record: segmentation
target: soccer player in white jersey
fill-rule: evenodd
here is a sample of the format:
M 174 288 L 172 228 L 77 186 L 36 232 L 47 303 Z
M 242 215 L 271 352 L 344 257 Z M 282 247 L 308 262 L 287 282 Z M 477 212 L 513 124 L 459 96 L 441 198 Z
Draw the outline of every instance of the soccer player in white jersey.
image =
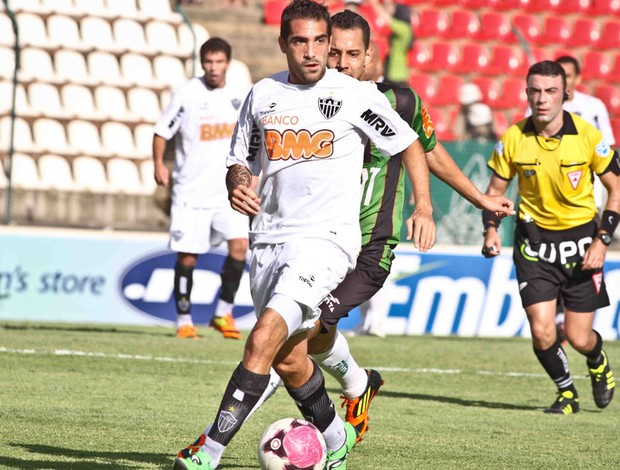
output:
M 221 293 L 210 325 L 222 333 L 225 338 L 241 339 L 232 315 L 234 299 L 244 271 L 248 244 L 249 221 L 247 217 L 231 209 L 225 184 L 226 158 L 239 111 L 248 91 L 245 87 L 227 84 L 226 75 L 231 59 L 231 46 L 223 38 L 209 38 L 201 47 L 200 54 L 204 76 L 193 78 L 177 90 L 155 126 L 153 141 L 153 152 L 155 180 L 160 185 L 169 186 L 169 171 L 163 160 L 167 140 L 176 137 L 175 165 L 172 175 L 172 201 L 169 248 L 177 253 L 174 281 L 174 295 L 177 312 L 177 336 L 181 338 L 199 338 L 192 320 L 190 296 L 192 291 L 193 273 L 199 255 L 207 252 L 209 248 L 227 241 L 228 253 L 221 272 Z
M 258 320 L 247 340 L 243 360 L 233 373 L 205 442 L 198 450 L 184 451 L 175 461 L 175 468 L 195 470 L 216 468 L 225 449 L 269 384 L 271 366 L 275 368 L 304 417 L 315 424 L 324 436 L 328 451 L 326 468 L 346 469 L 346 459 L 358 436 L 355 428 L 339 418 L 325 389 L 324 378 L 318 366 L 307 354 L 307 339 L 318 332 L 319 304 L 354 266 L 361 240 L 359 221 L 360 181 L 365 143 L 370 139 L 389 156 L 402 152 L 406 170 L 414 182 L 417 209 L 411 220 L 414 245 L 426 252 L 434 243 L 435 233 L 430 196 L 429 174 L 424 150 L 417 140 L 418 135 L 400 118 L 374 84 L 358 81 L 335 70 L 326 70 L 331 24 L 329 12 L 324 6 L 311 0 L 295 0 L 283 10 L 279 43 L 287 58 L 288 69 L 255 84 L 244 104 L 234 136 L 228 161 L 229 170 L 226 179 L 233 208 L 252 217 L 250 236 L 252 252 L 250 264 L 250 285 Z M 252 174 L 262 176 L 258 195 L 250 187 Z

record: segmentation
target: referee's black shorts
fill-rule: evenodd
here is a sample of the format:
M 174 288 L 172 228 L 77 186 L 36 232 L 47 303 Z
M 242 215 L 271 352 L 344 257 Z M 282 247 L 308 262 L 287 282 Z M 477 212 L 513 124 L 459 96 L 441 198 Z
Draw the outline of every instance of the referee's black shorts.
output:
M 324 331 L 337 324 L 340 319 L 348 316 L 349 312 L 354 308 L 371 299 L 383 286 L 390 272 L 380 266 L 378 261 L 383 255 L 385 243 L 364 246 L 357 258 L 356 268 L 346 276 L 340 284 L 331 292 L 329 296 L 320 306 L 321 311 L 320 320 Z
M 513 256 L 523 308 L 540 302 L 556 299 L 561 295 L 565 308 L 577 312 L 590 312 L 609 305 L 609 300 L 603 276 L 603 270 L 581 270 L 583 254 L 590 244 L 598 228 L 594 221 L 568 230 L 552 231 L 539 228 L 541 245 L 537 253 L 529 248 L 525 241 L 526 236 L 523 222 L 519 220 L 516 227 Z

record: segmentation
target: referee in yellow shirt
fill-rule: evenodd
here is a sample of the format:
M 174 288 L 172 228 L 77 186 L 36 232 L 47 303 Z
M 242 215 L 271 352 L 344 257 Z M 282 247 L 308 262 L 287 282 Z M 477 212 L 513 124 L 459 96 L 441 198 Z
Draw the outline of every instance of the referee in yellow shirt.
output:
M 488 195 L 503 195 L 511 179 L 516 175 L 521 200 L 516 229 L 513 255 L 522 303 L 529 321 L 535 355 L 558 388 L 557 400 L 544 412 L 566 414 L 579 412 L 579 398 L 569 371 L 567 357 L 557 337 L 555 325 L 556 302 L 559 296 L 564 301 L 566 337 L 571 346 L 586 357 L 596 406 L 602 409 L 609 404 L 613 396 L 615 382 L 600 334 L 592 329 L 595 310 L 610 305 L 603 275 L 603 267 L 607 248 L 620 219 L 620 157 L 605 141 L 600 131 L 576 115 L 563 111 L 563 101 L 567 99 L 566 76 L 563 67 L 554 61 L 542 61 L 530 67 L 526 80 L 526 91 L 532 115 L 510 127 L 498 142 L 488 164 L 493 173 L 487 191 Z M 483 255 L 492 257 L 500 254 L 501 242 L 497 229 L 500 219 L 485 211 L 483 215 L 484 232 Z M 593 193 L 593 172 L 597 174 L 608 193 L 608 201 L 599 223 Z

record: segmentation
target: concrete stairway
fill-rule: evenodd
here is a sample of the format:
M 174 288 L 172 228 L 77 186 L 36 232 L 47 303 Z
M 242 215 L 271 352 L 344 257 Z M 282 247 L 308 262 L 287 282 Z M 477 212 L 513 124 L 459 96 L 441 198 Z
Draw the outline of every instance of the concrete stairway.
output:
M 182 8 L 191 20 L 204 26 L 212 37 L 217 36 L 224 38 L 231 43 L 233 50 L 233 57 L 242 61 L 249 67 L 254 82 L 279 71 L 286 69 L 286 60 L 279 48 L 277 39 L 279 34 L 279 27 L 262 24 L 262 7 L 260 2 L 256 5 L 250 5 L 239 8 L 221 7 L 221 0 L 204 0 L 203 5 L 187 5 Z

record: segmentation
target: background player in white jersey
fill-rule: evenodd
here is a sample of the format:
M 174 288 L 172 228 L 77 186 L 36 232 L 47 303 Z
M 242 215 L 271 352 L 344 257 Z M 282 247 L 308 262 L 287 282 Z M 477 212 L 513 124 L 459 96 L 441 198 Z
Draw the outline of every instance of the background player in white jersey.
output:
M 415 186 L 417 207 L 412 228 L 414 243 L 423 252 L 434 244 L 429 175 L 423 148 L 417 141 L 418 135 L 402 120 L 372 83 L 360 82 L 334 70 L 326 70 L 331 20 L 327 8 L 311 0 L 294 0 L 283 12 L 279 42 L 281 51 L 286 54 L 289 70 L 263 80 L 254 86 L 243 107 L 229 156 L 227 182 L 233 208 L 253 217 L 250 233 L 252 252 L 250 267 L 251 290 L 258 319 L 247 340 L 243 360 L 233 373 L 206 441 L 200 450 L 183 454 L 175 460 L 175 469 L 216 469 L 225 448 L 268 386 L 271 365 L 278 372 L 303 415 L 323 433 L 328 449 L 327 468 L 346 469 L 346 459 L 358 436 L 354 427 L 339 418 L 325 389 L 324 378 L 318 366 L 307 356 L 307 339 L 318 331 L 319 304 L 354 266 L 361 239 L 359 221 L 360 180 L 365 145 L 369 138 L 389 156 L 403 152 L 404 165 Z M 261 172 L 262 180 L 258 195 L 249 187 L 253 176 Z
M 200 55 L 204 75 L 190 80 L 174 93 L 170 103 L 154 127 L 153 154 L 156 182 L 160 185 L 169 186 L 169 171 L 163 160 L 167 140 L 176 136 L 176 151 L 173 175 L 171 218 L 169 247 L 177 253 L 174 282 L 174 294 L 177 311 L 177 335 L 182 338 L 199 338 L 192 321 L 190 296 L 193 282 L 193 272 L 199 254 L 205 254 L 210 247 L 227 241 L 228 253 L 221 272 L 221 292 L 211 324 L 227 338 L 241 339 L 241 335 L 236 328 L 232 313 L 234 298 L 244 270 L 248 243 L 249 219 L 230 208 L 225 185 L 226 157 L 240 108 L 248 92 L 245 88 L 227 84 L 226 75 L 231 59 L 231 46 L 224 39 L 213 37 L 201 46 Z

